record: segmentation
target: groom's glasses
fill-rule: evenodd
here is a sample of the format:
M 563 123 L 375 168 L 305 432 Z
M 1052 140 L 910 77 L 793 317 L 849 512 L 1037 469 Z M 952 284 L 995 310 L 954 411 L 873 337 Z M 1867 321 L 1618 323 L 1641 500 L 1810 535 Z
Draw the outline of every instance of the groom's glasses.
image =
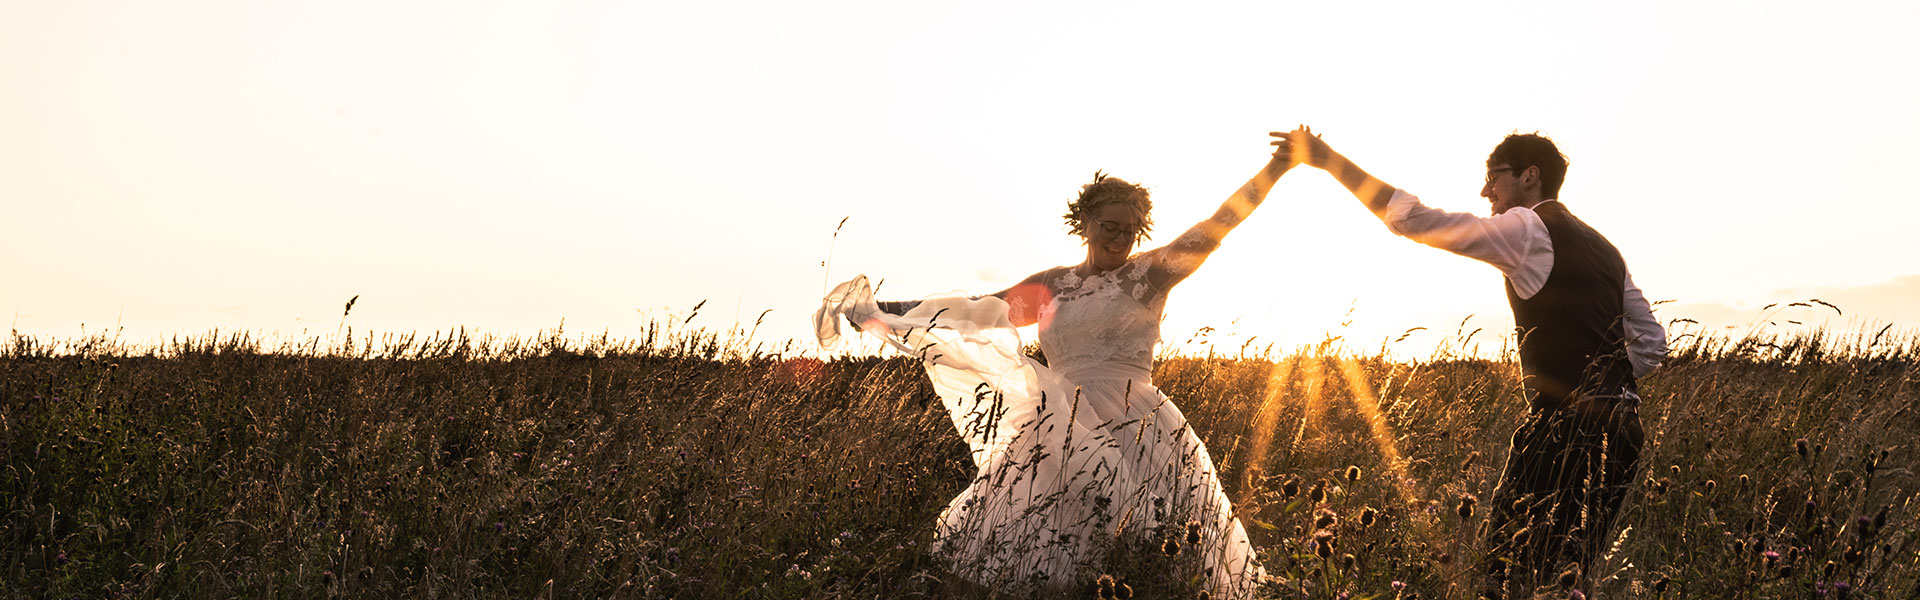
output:
M 1497 168 L 1489 169 L 1486 176 L 1486 183 L 1491 184 L 1495 181 L 1497 173 L 1505 171 L 1508 172 L 1518 173 L 1520 169 L 1513 167 L 1501 167 Z

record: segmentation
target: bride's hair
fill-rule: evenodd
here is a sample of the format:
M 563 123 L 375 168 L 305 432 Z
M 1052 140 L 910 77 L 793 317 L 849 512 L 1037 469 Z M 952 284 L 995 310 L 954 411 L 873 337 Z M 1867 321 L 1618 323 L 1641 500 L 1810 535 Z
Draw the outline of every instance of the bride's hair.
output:
M 1068 211 L 1064 216 L 1065 223 L 1070 227 L 1070 234 L 1079 235 L 1085 231 L 1085 217 L 1109 204 L 1124 204 L 1132 207 L 1141 216 L 1140 239 L 1147 239 L 1152 225 L 1151 212 L 1152 204 L 1148 190 L 1141 186 L 1097 171 L 1092 182 L 1083 185 L 1077 198 L 1069 203 Z

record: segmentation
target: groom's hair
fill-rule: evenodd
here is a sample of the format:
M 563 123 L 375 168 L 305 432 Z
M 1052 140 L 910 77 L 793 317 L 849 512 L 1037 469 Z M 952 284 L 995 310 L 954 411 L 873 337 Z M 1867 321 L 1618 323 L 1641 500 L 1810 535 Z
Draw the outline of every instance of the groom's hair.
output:
M 1063 217 L 1072 235 L 1082 234 L 1086 229 L 1085 219 L 1093 212 L 1111 204 L 1121 204 L 1131 206 L 1141 218 L 1140 240 L 1145 240 L 1152 225 L 1151 214 L 1152 204 L 1148 189 L 1097 170 L 1093 181 L 1083 185 L 1077 198 L 1069 203 L 1068 211 Z
M 1541 178 L 1542 199 L 1557 199 L 1569 164 L 1568 160 L 1551 140 L 1537 133 L 1527 134 L 1514 133 L 1508 136 L 1494 149 L 1487 161 L 1488 168 L 1502 162 L 1515 169 L 1515 175 L 1529 167 L 1538 167 Z

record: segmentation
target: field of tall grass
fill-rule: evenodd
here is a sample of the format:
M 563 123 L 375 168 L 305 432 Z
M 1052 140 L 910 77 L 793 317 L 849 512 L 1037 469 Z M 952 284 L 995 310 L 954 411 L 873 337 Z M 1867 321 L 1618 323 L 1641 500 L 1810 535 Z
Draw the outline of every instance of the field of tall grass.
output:
M 101 337 L 53 342 L 13 336 L 0 356 L 0 597 L 355 597 L 924 598 L 1005 596 L 957 581 L 928 550 L 936 515 L 973 475 L 966 450 L 916 362 L 901 357 L 815 360 L 784 349 L 749 347 L 734 336 L 657 325 L 635 339 L 479 339 L 459 333 L 273 345 L 239 335 L 209 335 L 139 349 Z M 1920 496 L 1914 440 L 1920 437 L 1920 341 L 1883 330 L 1877 333 L 1679 339 L 1669 365 L 1643 381 L 1646 466 L 1603 561 L 1536 591 L 1544 597 L 1631 598 L 1920 598 Z M 1164 356 L 1153 373 L 1208 445 L 1269 574 L 1261 595 L 1276 598 L 1466 598 L 1478 589 L 1479 533 L 1513 427 L 1525 410 L 1515 364 L 1441 349 L 1423 360 L 1396 360 L 1328 344 L 1257 356 Z M 1105 572 L 1087 574 L 1083 598 L 1105 593 L 1096 577 L 1137 598 L 1195 598 L 1193 583 L 1164 576 L 1186 558 L 1149 545 L 1117 548 Z

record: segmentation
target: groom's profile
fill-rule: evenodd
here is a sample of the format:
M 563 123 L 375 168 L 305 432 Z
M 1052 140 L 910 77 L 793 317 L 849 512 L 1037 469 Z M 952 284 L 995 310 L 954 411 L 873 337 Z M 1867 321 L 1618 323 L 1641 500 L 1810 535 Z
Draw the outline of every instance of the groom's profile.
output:
M 1529 412 L 1514 433 L 1507 461 L 1491 506 L 1487 544 L 1492 597 L 1500 597 L 1509 589 L 1520 592 L 1570 570 L 1578 581 L 1605 542 L 1636 470 L 1643 441 L 1636 380 L 1658 366 L 1666 353 L 1665 334 L 1613 243 L 1571 213 L 1557 198 L 1569 164 L 1551 140 L 1535 134 L 1510 134 L 1490 153 L 1482 195 L 1491 202 L 1492 217 L 1445 212 L 1422 205 L 1417 197 L 1374 178 L 1305 129 L 1275 135 L 1296 160 L 1329 171 L 1396 234 L 1493 265 L 1505 274 L 1505 291 L 1515 319 Z

